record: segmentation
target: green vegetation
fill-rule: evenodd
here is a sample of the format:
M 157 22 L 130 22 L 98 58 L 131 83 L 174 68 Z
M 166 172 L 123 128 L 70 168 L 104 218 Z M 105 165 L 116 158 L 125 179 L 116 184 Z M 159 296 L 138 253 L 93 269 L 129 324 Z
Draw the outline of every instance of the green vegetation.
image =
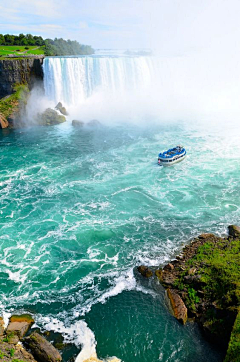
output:
M 34 36 L 30 34 L 25 34 L 27 35 L 22 34 L 16 35 L 4 34 L 6 35 L 0 34 L 0 45 L 5 45 L 9 46 L 14 45 L 27 47 L 25 46 L 42 46 L 44 45 L 44 41 L 42 37 L 40 36 Z
M 5 97 L 0 100 L 0 113 L 6 118 L 8 118 L 14 111 L 19 104 L 21 102 L 25 104 L 26 104 L 29 92 L 27 85 L 23 84 L 17 84 L 19 85 L 15 85 L 14 90 L 15 92 L 9 96 Z
M 0 349 L 0 359 L 2 359 L 5 355 Z
M 91 46 L 79 44 L 77 41 L 73 41 L 69 40 L 65 41 L 65 40 L 61 38 L 59 39 L 55 38 L 54 40 L 48 39 L 45 40 L 45 47 L 46 47 L 45 51 L 45 55 L 50 56 L 54 56 L 75 55 L 89 55 L 94 53 L 94 51 Z
M 3 342 L 9 343 L 12 337 L 14 337 L 14 332 L 12 332 L 8 334 L 3 338 Z
M 50 56 L 78 55 L 87 55 L 95 53 L 93 49 L 90 45 L 83 45 L 76 41 L 69 40 L 65 40 L 61 38 L 49 39 L 44 39 L 40 36 L 34 36 L 30 34 L 22 34 L 16 35 L 4 34 L 6 35 L 0 34 L 0 56 L 15 55 L 20 56 L 32 54 L 38 55 L 43 54 Z
M 227 355 L 224 362 L 235 362 L 240 361 L 240 286 L 240 240 L 230 238 L 228 239 L 216 238 L 205 242 L 199 246 L 194 256 L 189 259 L 187 259 L 183 269 L 179 271 L 176 279 L 174 285 L 182 294 L 185 303 L 191 313 L 196 316 L 200 313 L 203 326 L 218 342 L 221 338 L 221 343 L 228 342 L 229 335 L 231 334 Z M 232 328 L 235 317 L 236 319 L 233 329 Z
M 225 358 L 224 362 L 239 362 L 240 354 L 240 309 L 234 324 L 228 347 L 227 354 Z
M 193 288 L 188 288 L 188 295 L 187 293 L 186 301 L 189 307 L 194 311 L 196 310 L 196 306 L 195 308 L 196 303 L 199 303 L 200 300 L 198 296 L 197 295 L 197 291 Z
M 25 55 L 33 54 L 36 55 L 40 55 L 45 53 L 45 46 L 38 47 L 34 46 L 25 47 L 23 46 L 9 46 L 3 45 L 5 46 L 0 45 L 0 55 L 2 56 L 6 56 L 10 54 L 18 56 Z M 29 49 L 26 49 L 27 48 Z
M 15 353 L 15 351 L 12 347 L 9 352 L 10 352 L 10 356 L 13 357 Z
M 240 304 L 240 240 L 226 240 L 222 239 L 216 243 L 208 242 L 201 246 L 198 250 L 194 258 L 188 261 L 189 265 L 195 264 L 199 265 L 198 272 L 201 276 L 201 282 L 204 283 L 203 289 L 209 299 L 217 302 L 218 305 L 223 308 L 237 309 Z

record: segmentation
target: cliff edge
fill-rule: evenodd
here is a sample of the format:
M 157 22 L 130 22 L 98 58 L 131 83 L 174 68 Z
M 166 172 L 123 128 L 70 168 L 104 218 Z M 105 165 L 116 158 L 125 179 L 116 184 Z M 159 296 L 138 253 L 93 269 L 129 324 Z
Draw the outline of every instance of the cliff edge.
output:
M 34 83 L 38 80 L 43 81 L 43 71 L 42 67 L 44 56 L 34 56 L 36 57 L 22 58 L 0 58 L 0 99 L 7 96 L 12 94 L 14 91 L 14 87 L 19 84 L 24 84 L 28 85 L 29 89 L 32 89 Z

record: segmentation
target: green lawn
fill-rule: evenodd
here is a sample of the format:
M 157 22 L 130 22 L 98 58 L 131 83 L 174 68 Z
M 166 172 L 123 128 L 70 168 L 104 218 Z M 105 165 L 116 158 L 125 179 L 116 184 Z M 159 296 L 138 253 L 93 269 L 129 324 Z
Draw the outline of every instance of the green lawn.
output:
M 44 46 L 40 47 L 35 46 L 31 46 L 27 47 L 30 49 L 25 49 L 25 46 L 0 46 L 0 57 L 1 55 L 5 56 L 9 54 L 18 55 L 18 56 L 30 54 L 44 54 L 45 47 Z

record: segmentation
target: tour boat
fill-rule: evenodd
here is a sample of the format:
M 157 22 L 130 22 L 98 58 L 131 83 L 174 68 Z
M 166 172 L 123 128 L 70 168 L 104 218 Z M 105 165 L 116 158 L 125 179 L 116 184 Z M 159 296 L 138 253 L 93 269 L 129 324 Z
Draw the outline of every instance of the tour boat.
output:
M 162 153 L 159 153 L 158 158 L 158 163 L 159 165 L 168 166 L 172 165 L 183 160 L 186 156 L 186 150 L 181 146 L 176 146 L 176 147 Z

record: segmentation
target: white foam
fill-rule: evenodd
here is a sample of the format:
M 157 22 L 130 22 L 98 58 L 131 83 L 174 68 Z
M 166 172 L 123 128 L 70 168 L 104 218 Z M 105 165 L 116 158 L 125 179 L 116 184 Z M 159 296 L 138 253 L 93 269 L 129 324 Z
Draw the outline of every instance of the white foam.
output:
M 7 274 L 8 273 L 10 281 L 11 280 L 12 280 L 17 283 L 22 283 L 22 285 L 25 281 L 27 277 L 27 273 L 23 275 L 21 275 L 21 270 L 17 271 L 18 272 L 13 272 L 10 270 L 6 270 Z
M 136 287 L 136 283 L 135 276 L 134 278 L 132 267 L 131 269 L 127 271 L 127 273 L 116 278 L 115 282 L 115 286 L 106 292 L 101 296 L 98 298 L 98 302 L 103 303 L 105 303 L 107 299 L 108 299 L 121 293 L 125 290 L 132 290 Z
M 61 333 L 66 343 L 74 343 L 76 346 L 81 347 L 81 351 L 77 357 L 76 362 L 82 362 L 88 358 L 93 357 L 97 358 L 96 351 L 96 342 L 94 334 L 88 326 L 86 322 L 82 320 L 76 322 L 68 327 L 65 326 L 63 322 L 58 320 L 57 318 L 45 317 L 39 317 L 37 322 L 40 322 L 44 329 L 49 331 L 52 330 Z M 33 325 L 37 327 L 37 324 Z
M 10 317 L 11 317 L 11 313 L 10 313 L 3 311 L 2 316 L 3 314 L 4 328 L 6 329 L 8 325 Z

